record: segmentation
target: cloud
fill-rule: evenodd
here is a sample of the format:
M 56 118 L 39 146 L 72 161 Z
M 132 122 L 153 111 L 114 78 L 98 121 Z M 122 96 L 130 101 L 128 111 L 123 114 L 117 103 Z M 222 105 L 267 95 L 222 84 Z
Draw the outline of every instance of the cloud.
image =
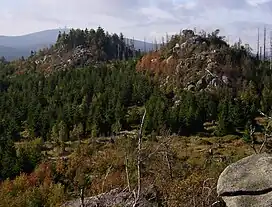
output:
M 81 28 L 103 26 L 107 31 L 119 33 L 123 32 L 126 36 L 151 40 L 155 38 L 160 39 L 162 34 L 177 32 L 185 28 L 194 28 L 207 30 L 210 32 L 218 28 L 222 30 L 222 35 L 229 36 L 231 41 L 235 41 L 240 37 L 245 42 L 249 42 L 252 46 L 256 45 L 256 35 L 257 27 L 263 28 L 264 25 L 271 29 L 269 22 L 272 17 L 272 0 L 101 0 L 97 1 L 83 0 L 26 0 L 22 1 L 14 0 L 10 0 L 1 5 L 0 12 L 0 25 L 3 34 L 10 35 L 15 35 L 37 31 L 52 28 L 69 27 Z
M 252 6 L 257 6 L 270 2 L 270 0 L 247 0 L 246 2 Z

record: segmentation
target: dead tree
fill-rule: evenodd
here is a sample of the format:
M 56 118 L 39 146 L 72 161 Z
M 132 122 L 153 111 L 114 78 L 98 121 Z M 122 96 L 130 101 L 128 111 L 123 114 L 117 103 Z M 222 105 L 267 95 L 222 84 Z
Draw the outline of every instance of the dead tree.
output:
M 145 110 L 142 119 L 140 127 L 138 134 L 138 144 L 137 161 L 137 178 L 138 182 L 137 189 L 137 193 L 135 198 L 135 202 L 133 206 L 136 206 L 141 195 L 141 176 L 142 158 L 141 154 L 142 146 L 142 135 L 143 127 L 146 115 L 146 108 Z
M 85 202 L 84 204 L 85 198 L 85 191 L 87 187 L 91 182 L 92 180 L 91 175 L 85 174 L 84 172 L 80 171 L 80 168 L 78 168 L 77 173 L 78 173 L 75 178 L 77 183 L 78 183 L 80 191 L 79 193 L 80 199 L 80 207 L 85 207 Z
M 129 178 L 128 163 L 128 157 L 126 152 L 125 159 L 125 167 L 126 173 L 127 185 L 129 192 L 131 192 L 130 179 Z
M 166 44 L 169 43 L 170 39 L 169 41 L 169 36 L 167 32 L 166 35 Z
M 272 31 L 270 31 L 270 70 L 272 70 Z
M 165 46 L 164 37 L 162 35 L 162 41 L 161 39 L 162 44 L 161 42 L 163 48 Z
M 260 50 L 259 52 L 260 48 L 260 34 L 259 29 L 258 27 L 258 32 L 257 45 L 257 54 L 258 60 L 260 57 Z
M 258 153 L 258 152 L 255 147 L 256 141 L 254 135 L 255 131 L 255 127 L 254 127 L 251 125 L 250 124 L 249 131 L 249 135 L 251 142 L 251 147 L 257 155 Z
M 146 38 L 144 36 L 144 53 L 148 52 L 146 50 Z
M 172 163 L 170 158 L 170 154 L 168 150 L 170 147 L 168 143 L 165 143 L 164 145 L 166 150 L 164 154 L 165 154 L 165 158 L 167 163 L 169 174 L 172 181 L 173 179 L 173 172 Z
M 156 38 L 156 36 L 154 42 L 155 46 L 155 50 L 157 53 L 158 49 L 158 44 Z
M 170 147 L 169 142 L 171 141 L 171 137 L 169 136 L 167 136 L 168 138 L 159 144 L 155 150 L 151 153 L 144 159 L 141 160 L 144 161 L 151 158 L 154 155 L 160 151 L 161 154 L 162 152 L 162 154 L 165 159 L 167 163 L 169 174 L 171 179 L 173 179 L 173 172 L 171 159 L 172 155 L 173 154 L 169 152 Z M 164 150 L 162 151 L 159 150 L 161 149 L 159 148 L 164 147 Z
M 83 186 L 80 190 L 80 198 L 81 202 L 80 207 L 85 207 L 84 200 L 85 189 Z
M 104 193 L 104 188 L 105 182 L 111 170 L 112 166 L 110 166 L 107 170 L 107 171 L 102 183 L 102 192 L 100 193 Z
M 268 139 L 272 137 L 271 127 L 272 123 L 272 117 L 265 114 L 261 111 L 259 109 L 259 113 L 263 116 L 267 118 L 268 122 L 267 126 L 265 128 L 264 135 L 264 139 L 261 146 L 260 147 L 258 151 L 255 146 L 256 142 L 254 135 L 255 131 L 255 127 L 250 126 L 250 132 L 251 146 L 256 154 L 258 154 L 262 153 L 263 150 L 267 143 Z
M 264 27 L 264 37 L 263 50 L 263 58 L 265 62 L 266 59 L 266 27 Z

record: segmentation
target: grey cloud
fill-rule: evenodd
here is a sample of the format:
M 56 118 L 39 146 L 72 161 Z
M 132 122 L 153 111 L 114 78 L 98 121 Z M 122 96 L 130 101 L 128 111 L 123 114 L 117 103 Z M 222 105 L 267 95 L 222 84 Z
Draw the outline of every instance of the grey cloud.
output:
M 235 9 L 245 9 L 249 7 L 248 2 L 247 4 L 246 0 L 199 0 L 199 5 L 205 6 L 207 8 L 220 8 Z
M 253 40 L 257 25 L 261 27 L 269 22 L 272 17 L 272 5 L 271 1 L 265 0 L 101 0 L 97 1 L 83 0 L 26 0 L 18 7 L 13 6 L 4 9 L 5 13 L 0 14 L 0 26 L 10 32 L 25 32 L 26 30 L 30 32 L 37 30 L 64 26 L 85 28 L 86 27 L 95 27 L 99 25 L 111 32 L 122 32 L 127 36 L 133 36 L 140 38 L 146 37 L 152 39 L 157 35 L 174 32 L 184 28 L 189 28 L 206 29 L 210 31 L 220 27 L 224 36 L 230 35 L 234 39 L 241 34 L 241 38 L 254 44 Z M 15 24 L 19 26 L 14 27 Z

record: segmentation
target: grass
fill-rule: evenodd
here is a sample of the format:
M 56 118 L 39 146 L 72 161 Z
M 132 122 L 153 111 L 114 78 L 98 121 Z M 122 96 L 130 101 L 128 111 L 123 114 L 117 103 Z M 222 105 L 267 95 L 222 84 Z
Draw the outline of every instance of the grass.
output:
M 209 136 L 202 135 L 186 137 L 176 136 L 163 136 L 150 138 L 150 135 L 144 138 L 142 155 L 143 159 L 143 178 L 142 176 L 143 189 L 148 188 L 151 186 L 158 192 L 163 206 L 192 206 L 211 206 L 211 204 L 218 200 L 216 190 L 217 179 L 226 166 L 242 158 L 254 153 L 250 145 L 244 142 L 241 136 L 237 135 L 228 135 L 223 137 Z M 91 166 L 91 172 L 95 177 L 91 184 L 87 187 L 86 196 L 91 196 L 110 191 L 115 188 L 125 188 L 127 185 L 125 165 L 125 156 L 129 159 L 127 168 L 129 173 L 131 188 L 137 187 L 136 160 L 135 150 L 137 142 L 133 142 L 133 135 L 125 136 L 121 135 L 116 137 L 114 143 L 107 142 L 101 143 L 96 143 L 92 138 L 81 140 L 80 145 L 78 141 L 65 142 L 65 154 L 60 154 L 59 148 L 53 143 L 48 142 L 44 143 L 44 152 L 51 161 L 58 162 L 59 157 L 64 155 L 69 159 L 64 162 L 68 162 L 67 167 L 63 172 L 74 172 L 78 169 L 86 167 L 88 162 Z M 256 147 L 257 149 L 261 144 L 263 137 L 261 133 L 256 133 L 256 137 L 259 142 Z M 96 138 L 102 140 L 107 140 L 107 138 Z M 68 179 L 74 179 L 73 177 Z
M 168 147 L 175 151 L 180 159 L 184 159 L 184 157 L 189 157 L 189 160 L 195 161 L 197 165 L 198 164 L 203 164 L 205 158 L 209 153 L 210 150 L 212 150 L 214 159 L 221 156 L 230 157 L 237 157 L 233 159 L 235 160 L 248 155 L 254 153 L 250 145 L 245 143 L 242 138 L 236 135 L 228 135 L 223 137 L 201 137 L 197 136 L 185 137 L 175 136 L 171 137 L 171 141 Z M 59 148 L 55 146 L 52 143 L 49 142 L 45 143 L 46 147 L 44 153 L 51 157 L 56 158 L 60 156 L 60 152 Z M 65 155 L 67 156 L 73 153 L 77 149 L 79 145 L 78 141 L 70 142 L 65 142 Z M 150 141 L 150 139 L 145 139 L 144 144 L 148 145 L 151 150 L 151 148 L 155 149 L 157 145 L 166 138 L 161 137 L 154 141 Z M 122 136 L 121 136 L 116 139 L 115 146 L 116 144 L 116 150 L 120 148 L 124 148 L 124 144 L 127 140 Z M 88 146 L 91 142 L 92 139 L 86 139 L 81 141 L 81 146 Z M 259 135 L 259 140 L 261 140 L 261 135 Z
M 158 191 L 160 191 L 163 202 L 169 206 L 177 206 L 180 202 L 187 206 L 193 206 L 193 201 L 199 206 L 208 206 L 217 200 L 216 185 L 218 177 L 226 166 L 242 158 L 254 153 L 250 146 L 244 142 L 239 136 L 229 135 L 224 137 L 202 137 L 196 136 L 186 137 L 174 136 L 169 139 L 169 137 L 160 137 L 155 140 L 146 140 L 143 144 L 143 157 L 147 158 L 150 154 L 154 153 L 152 156 L 144 161 L 143 179 L 144 187 L 155 186 Z M 92 196 L 101 192 L 103 182 L 103 192 L 107 192 L 116 187 L 126 187 L 126 178 L 124 162 L 126 151 L 130 159 L 129 169 L 131 186 L 135 187 L 137 182 L 136 175 L 135 157 L 132 150 L 128 150 L 128 146 L 133 148 L 133 146 L 129 146 L 128 140 L 121 136 L 116 139 L 114 144 L 109 143 L 101 144 L 98 155 L 93 158 L 99 172 L 96 179 L 89 188 L 87 195 Z M 172 167 L 172 178 L 170 175 L 168 164 L 164 156 L 165 152 L 169 153 Z M 208 178 L 210 187 L 209 198 L 207 198 L 207 192 L 200 191 Z M 70 154 L 77 149 L 78 144 L 70 143 L 69 146 Z M 88 147 L 91 140 L 83 140 L 80 147 Z M 167 140 L 167 147 L 161 144 Z M 106 173 L 110 168 L 110 173 Z M 75 153 L 73 156 L 77 156 Z

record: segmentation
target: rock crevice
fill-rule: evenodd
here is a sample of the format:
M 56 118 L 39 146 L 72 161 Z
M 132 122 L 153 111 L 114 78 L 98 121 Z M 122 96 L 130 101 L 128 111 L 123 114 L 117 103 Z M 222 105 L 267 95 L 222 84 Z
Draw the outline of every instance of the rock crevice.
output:
M 270 192 L 272 192 L 272 188 L 270 188 L 266 189 L 253 191 L 242 191 L 244 190 L 229 192 L 225 192 L 219 195 L 220 196 L 235 196 L 250 195 L 259 195 L 266 194 Z

